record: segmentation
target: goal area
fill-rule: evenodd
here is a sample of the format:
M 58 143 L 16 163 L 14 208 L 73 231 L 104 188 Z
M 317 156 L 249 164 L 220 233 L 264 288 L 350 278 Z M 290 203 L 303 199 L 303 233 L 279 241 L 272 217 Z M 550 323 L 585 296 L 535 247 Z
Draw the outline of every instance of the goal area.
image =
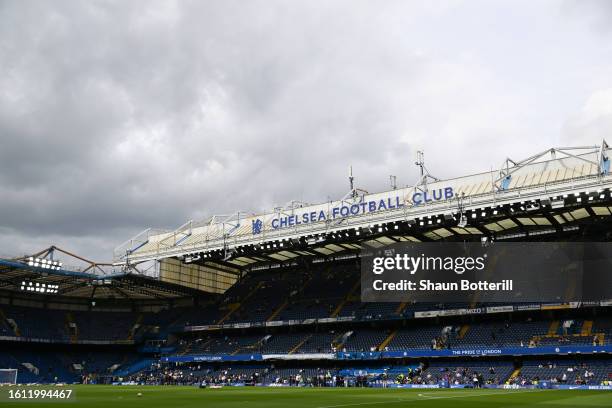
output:
M 16 384 L 17 380 L 17 376 L 18 370 L 16 369 L 0 369 L 0 385 L 9 384 L 13 384 L 12 385 Z

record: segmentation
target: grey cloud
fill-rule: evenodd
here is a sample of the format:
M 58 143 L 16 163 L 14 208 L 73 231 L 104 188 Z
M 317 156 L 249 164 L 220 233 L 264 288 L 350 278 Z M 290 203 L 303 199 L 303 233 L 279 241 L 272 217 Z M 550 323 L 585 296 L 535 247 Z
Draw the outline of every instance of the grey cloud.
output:
M 372 192 L 387 188 L 389 174 L 397 175 L 400 186 L 415 182 L 418 173 L 413 163 L 416 150 L 425 149 L 429 169 L 438 177 L 452 177 L 497 166 L 507 156 L 520 157 L 551 146 L 590 125 L 577 117 L 593 93 L 612 87 L 608 74 L 594 76 L 587 63 L 597 64 L 598 73 L 609 72 L 612 57 L 599 49 L 607 42 L 578 21 L 574 32 L 563 32 L 568 16 L 558 17 L 557 4 L 544 2 L 523 8 L 513 3 L 468 2 L 334 1 L 285 2 L 281 1 L 168 1 L 162 2 L 2 1 L 0 5 L 0 222 L 3 253 L 23 253 L 48 243 L 59 243 L 96 259 L 109 259 L 113 247 L 148 226 L 175 227 L 190 219 L 240 210 L 259 211 L 296 199 L 312 202 L 341 197 L 347 190 L 347 167 L 352 164 L 359 185 Z M 559 32 L 556 42 L 571 45 L 551 52 L 550 32 Z M 539 21 L 541 31 L 530 25 Z

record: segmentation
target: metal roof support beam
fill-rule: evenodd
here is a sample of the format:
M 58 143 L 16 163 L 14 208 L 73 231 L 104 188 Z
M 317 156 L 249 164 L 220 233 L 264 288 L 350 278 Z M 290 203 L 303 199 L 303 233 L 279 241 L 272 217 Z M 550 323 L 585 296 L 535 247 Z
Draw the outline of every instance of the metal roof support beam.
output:
M 499 191 L 504 190 L 508 187 L 504 183 L 504 179 L 509 180 L 513 173 L 525 166 L 532 163 L 548 154 L 555 158 L 557 152 L 584 162 L 598 166 L 600 171 L 606 166 L 603 164 L 609 160 L 605 152 L 608 147 L 607 141 L 603 140 L 601 146 L 556 147 L 558 148 L 551 148 L 522 160 L 517 162 L 509 158 L 506 159 L 500 168 L 499 177 L 494 180 L 494 186 Z M 572 152 L 577 151 L 583 151 L 588 150 L 585 154 L 592 153 L 596 155 L 596 160 L 590 160 Z
M 171 247 L 175 246 L 188 237 L 192 234 L 193 220 L 190 220 L 185 223 L 172 232 L 169 236 L 159 241 L 158 245 L 162 245 L 167 247 Z

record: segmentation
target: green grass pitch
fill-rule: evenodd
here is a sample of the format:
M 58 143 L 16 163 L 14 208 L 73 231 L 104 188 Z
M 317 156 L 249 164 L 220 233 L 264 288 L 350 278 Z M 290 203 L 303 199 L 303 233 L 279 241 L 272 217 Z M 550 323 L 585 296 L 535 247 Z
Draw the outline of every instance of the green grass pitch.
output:
M 48 407 L 137 408 L 175 407 L 254 408 L 262 407 L 297 408 L 354 408 L 435 407 L 448 408 L 537 407 L 547 408 L 562 407 L 566 408 L 581 407 L 612 407 L 612 392 L 608 391 L 523 390 L 494 390 L 482 389 L 478 390 L 386 389 L 354 389 L 272 388 L 228 387 L 221 389 L 198 389 L 193 387 L 151 386 L 91 386 L 65 386 L 75 390 L 76 401 L 65 403 L 56 402 L 46 403 L 21 401 L 16 403 L 6 402 L 1 403 L 2 408 L 42 406 Z

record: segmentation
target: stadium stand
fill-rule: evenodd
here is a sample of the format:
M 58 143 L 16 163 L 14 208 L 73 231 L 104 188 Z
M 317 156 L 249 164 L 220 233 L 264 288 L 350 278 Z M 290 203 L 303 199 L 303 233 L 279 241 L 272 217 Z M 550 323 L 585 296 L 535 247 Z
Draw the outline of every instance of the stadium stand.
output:
M 301 228 L 270 230 L 268 213 L 260 225 L 254 217 L 226 218 L 225 225 L 214 218 L 204 223 L 188 223 L 175 231 L 149 230 L 126 242 L 116 253 L 115 264 L 102 271 L 95 262 L 76 270 L 40 268 L 32 258 L 51 260 L 68 253 L 53 247 L 28 257 L 0 260 L 0 368 L 17 368 L 19 383 L 64 382 L 174 384 L 254 384 L 340 386 L 435 385 L 452 386 L 532 385 L 543 383 L 607 386 L 611 380 L 612 324 L 610 299 L 584 302 L 522 302 L 515 297 L 503 303 L 484 304 L 478 296 L 462 302 L 361 302 L 361 250 L 400 242 L 476 242 L 479 246 L 499 241 L 609 242 L 612 238 L 612 200 L 607 158 L 599 149 L 588 159 L 572 156 L 525 165 L 496 181 L 489 172 L 446 181 L 455 194 L 465 193 L 466 205 L 457 213 L 455 199 L 390 211 L 375 222 L 344 219 L 312 226 L 326 229 L 322 234 Z M 155 262 L 155 277 L 134 270 L 129 262 Z M 51 292 L 27 291 L 42 284 L 59 286 Z M 303 207 L 284 208 L 287 217 Z M 416 191 L 417 187 L 400 191 L 408 197 Z M 222 238 L 223 247 L 215 247 Z
M 434 362 L 422 371 L 422 376 L 425 382 L 438 384 L 441 381 L 446 381 L 454 385 L 465 384 L 469 384 L 473 386 L 475 382 L 480 382 L 480 385 L 491 384 L 502 384 L 506 382 L 514 370 L 513 365 L 508 363 L 484 362 L 467 362 L 464 364 L 454 364 Z
M 582 385 L 580 384 L 593 385 L 597 385 L 612 378 L 612 370 L 607 362 L 601 361 L 572 361 L 545 360 L 541 361 L 530 361 L 524 364 L 520 370 L 520 374 L 513 382 L 535 382 L 550 381 L 554 383 Z

